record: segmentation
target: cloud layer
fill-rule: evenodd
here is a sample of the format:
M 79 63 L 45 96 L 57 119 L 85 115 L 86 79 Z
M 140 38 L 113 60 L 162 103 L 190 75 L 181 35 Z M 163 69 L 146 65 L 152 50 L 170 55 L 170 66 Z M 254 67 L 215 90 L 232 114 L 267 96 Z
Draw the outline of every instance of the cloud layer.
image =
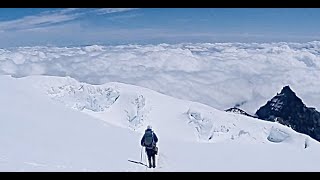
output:
M 21 77 L 31 75 L 39 75 L 70 76 L 81 81 L 94 84 L 102 84 L 107 82 L 114 81 L 143 86 L 174 97 L 200 102 L 222 110 L 238 104 L 249 113 L 253 113 L 270 98 L 280 91 L 283 86 L 289 85 L 306 104 L 320 109 L 320 42 L 315 41 L 306 43 L 268 43 L 263 44 L 253 43 L 202 43 L 145 45 L 93 46 L 64 48 L 58 47 L 25 47 L 6 49 L 0 49 L 0 74 L 12 75 L 16 77 Z

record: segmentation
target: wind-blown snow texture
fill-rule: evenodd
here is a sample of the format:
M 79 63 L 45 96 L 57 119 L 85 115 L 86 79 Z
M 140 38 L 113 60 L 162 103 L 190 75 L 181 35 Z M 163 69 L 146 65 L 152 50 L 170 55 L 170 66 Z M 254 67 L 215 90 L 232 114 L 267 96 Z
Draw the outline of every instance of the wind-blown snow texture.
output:
M 92 85 L 79 82 L 72 78 L 56 77 L 34 76 L 18 79 L 7 76 L 0 76 L 1 91 L 0 98 L 1 129 L 0 134 L 0 171 L 149 171 L 143 166 L 128 162 L 128 160 L 140 161 L 140 139 L 147 124 L 151 123 L 159 138 L 159 154 L 157 158 L 157 168 L 151 171 L 320 171 L 319 143 L 308 136 L 298 133 L 287 127 L 275 122 L 261 121 L 242 115 L 218 110 L 202 104 L 173 98 L 142 87 L 113 82 L 101 85 Z M 145 155 L 142 161 L 146 162 Z
M 308 106 L 320 108 L 320 92 L 318 88 L 320 84 L 320 41 L 314 41 L 306 43 L 213 43 L 184 44 L 134 45 L 104 46 L 68 47 L 25 47 L 9 49 L 0 49 L 0 74 L 11 75 L 18 77 L 43 74 L 43 75 L 70 76 L 80 81 L 92 84 L 102 84 L 108 82 L 121 82 L 145 87 L 177 98 L 199 102 L 206 104 L 221 110 L 236 106 L 252 114 L 285 85 L 290 85 Z

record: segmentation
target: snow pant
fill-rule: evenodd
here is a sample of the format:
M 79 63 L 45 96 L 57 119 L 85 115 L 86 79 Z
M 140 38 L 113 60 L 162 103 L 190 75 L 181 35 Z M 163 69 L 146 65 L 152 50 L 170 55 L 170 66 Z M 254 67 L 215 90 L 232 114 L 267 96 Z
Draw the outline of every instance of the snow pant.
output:
M 149 168 L 153 167 L 154 169 L 156 166 L 155 163 L 156 165 L 155 158 L 155 151 L 152 149 L 150 149 L 146 148 L 147 157 L 148 157 Z

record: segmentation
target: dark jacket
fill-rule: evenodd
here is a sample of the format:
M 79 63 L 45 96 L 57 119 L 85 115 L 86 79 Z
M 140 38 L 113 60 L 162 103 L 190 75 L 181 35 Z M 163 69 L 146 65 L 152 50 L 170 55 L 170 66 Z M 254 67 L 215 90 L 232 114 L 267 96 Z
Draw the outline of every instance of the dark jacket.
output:
M 154 143 L 157 143 L 158 141 L 158 139 L 155 133 L 153 132 L 153 139 Z M 144 142 L 145 136 L 144 134 L 141 140 L 141 146 L 144 146 Z M 145 130 L 145 132 L 149 131 L 153 131 L 150 129 L 146 129 L 148 130 Z

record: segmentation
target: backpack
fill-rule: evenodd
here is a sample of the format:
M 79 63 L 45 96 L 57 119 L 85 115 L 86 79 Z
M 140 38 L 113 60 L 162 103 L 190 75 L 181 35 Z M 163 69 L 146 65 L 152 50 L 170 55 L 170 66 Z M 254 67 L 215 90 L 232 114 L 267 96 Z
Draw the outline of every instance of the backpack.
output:
M 146 131 L 144 137 L 145 135 L 144 142 L 144 143 L 146 147 L 151 147 L 149 148 L 153 147 L 154 143 L 153 138 L 154 140 L 153 136 L 153 132 L 151 131 Z

